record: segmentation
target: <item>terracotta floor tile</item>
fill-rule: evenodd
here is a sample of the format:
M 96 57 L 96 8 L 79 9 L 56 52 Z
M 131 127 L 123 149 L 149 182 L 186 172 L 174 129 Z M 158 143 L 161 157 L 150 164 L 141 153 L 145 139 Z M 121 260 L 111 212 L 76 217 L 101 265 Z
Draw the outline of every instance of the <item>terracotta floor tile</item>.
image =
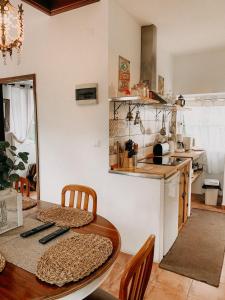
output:
M 188 296 L 188 300 L 202 300 L 206 299 L 213 300 L 225 300 L 225 284 L 220 284 L 219 288 L 214 287 L 201 282 L 200 282 L 193 280 Z
M 163 286 L 158 285 L 157 287 L 153 287 L 148 294 L 146 293 L 144 300 L 185 300 L 187 299 L 187 295 L 183 294 L 179 294 L 176 289 L 171 288 L 173 287 L 167 286 Z
M 225 262 L 223 265 L 220 281 L 220 283 L 224 283 L 225 285 Z
M 171 289 L 176 293 L 180 294 L 181 295 L 187 296 L 192 282 L 192 279 L 179 275 L 175 273 L 171 272 L 161 269 L 157 280 L 157 284 L 159 288 L 165 287 L 169 287 Z
M 219 289 L 211 286 L 191 279 L 168 271 L 159 268 L 158 264 L 153 264 L 152 274 L 147 288 L 145 296 L 143 300 L 225 300 L 225 262 L 224 260 L 223 270 L 221 278 L 221 283 Z M 120 281 L 122 273 L 126 265 L 132 256 L 127 254 L 121 253 L 118 258 L 111 272 L 106 280 L 101 287 L 116 297 L 118 297 L 119 291 Z

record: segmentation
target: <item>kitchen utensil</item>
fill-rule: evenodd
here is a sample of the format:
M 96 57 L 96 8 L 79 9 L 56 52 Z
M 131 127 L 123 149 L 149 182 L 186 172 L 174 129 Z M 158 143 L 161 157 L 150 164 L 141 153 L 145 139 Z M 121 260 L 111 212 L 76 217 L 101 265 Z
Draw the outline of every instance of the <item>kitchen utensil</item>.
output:
M 162 127 L 160 131 L 160 134 L 163 136 L 167 135 L 166 134 L 165 119 L 165 114 L 163 111 L 162 122 Z
M 133 120 L 133 114 L 129 105 L 129 110 L 127 114 L 126 119 L 129 123 L 130 122 Z
M 185 151 L 188 151 L 192 149 L 192 137 L 184 137 L 183 139 L 184 147 Z
M 134 125 L 136 125 L 140 124 L 140 119 L 141 121 L 140 116 L 140 112 L 138 111 L 137 110 L 134 122 Z
M 142 122 L 142 121 L 140 117 L 140 129 L 142 134 L 145 134 L 145 128 Z
M 66 228 L 61 228 L 46 236 L 39 240 L 39 241 L 41 244 L 45 244 L 49 242 L 53 239 L 54 239 L 59 236 L 65 233 L 70 230 L 70 227 L 64 227 Z
M 49 228 L 55 225 L 55 223 L 53 222 L 50 222 L 46 223 L 37 227 L 34 228 L 28 231 L 24 232 L 20 234 L 21 237 L 26 238 L 37 233 Z

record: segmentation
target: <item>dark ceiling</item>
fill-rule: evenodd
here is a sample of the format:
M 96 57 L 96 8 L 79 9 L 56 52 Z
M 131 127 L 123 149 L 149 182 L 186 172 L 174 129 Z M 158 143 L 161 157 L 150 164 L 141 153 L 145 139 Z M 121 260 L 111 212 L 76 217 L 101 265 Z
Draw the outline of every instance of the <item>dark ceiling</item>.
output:
M 45 13 L 49 15 L 54 15 L 65 12 L 66 11 L 78 8 L 84 6 L 97 2 L 101 0 L 21 0 L 24 2 L 29 4 Z

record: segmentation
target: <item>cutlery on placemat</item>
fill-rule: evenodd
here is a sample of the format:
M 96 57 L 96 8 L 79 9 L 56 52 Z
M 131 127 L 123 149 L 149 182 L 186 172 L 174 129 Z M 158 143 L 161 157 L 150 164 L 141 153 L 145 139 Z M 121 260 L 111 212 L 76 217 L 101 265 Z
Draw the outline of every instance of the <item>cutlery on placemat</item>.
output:
M 26 238 L 37 233 L 47 229 L 55 225 L 55 223 L 53 222 L 49 222 L 47 223 L 46 223 L 42 225 L 39 226 L 27 231 L 20 234 L 21 237 Z
M 59 236 L 65 233 L 70 230 L 70 227 L 63 227 L 65 228 L 61 228 L 44 237 L 39 240 L 39 241 L 41 244 L 45 244 Z

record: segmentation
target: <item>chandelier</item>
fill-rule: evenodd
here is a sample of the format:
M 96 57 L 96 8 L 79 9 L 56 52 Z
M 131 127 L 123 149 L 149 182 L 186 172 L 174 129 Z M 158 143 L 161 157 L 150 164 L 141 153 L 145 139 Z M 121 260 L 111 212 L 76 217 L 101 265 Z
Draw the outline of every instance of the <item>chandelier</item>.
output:
M 0 50 L 2 53 L 4 64 L 6 64 L 7 53 L 11 58 L 14 50 L 16 50 L 19 56 L 21 50 L 23 39 L 23 32 L 24 34 L 23 27 L 23 8 L 22 4 L 18 5 L 18 12 L 16 9 L 10 2 L 9 0 L 0 0 Z

